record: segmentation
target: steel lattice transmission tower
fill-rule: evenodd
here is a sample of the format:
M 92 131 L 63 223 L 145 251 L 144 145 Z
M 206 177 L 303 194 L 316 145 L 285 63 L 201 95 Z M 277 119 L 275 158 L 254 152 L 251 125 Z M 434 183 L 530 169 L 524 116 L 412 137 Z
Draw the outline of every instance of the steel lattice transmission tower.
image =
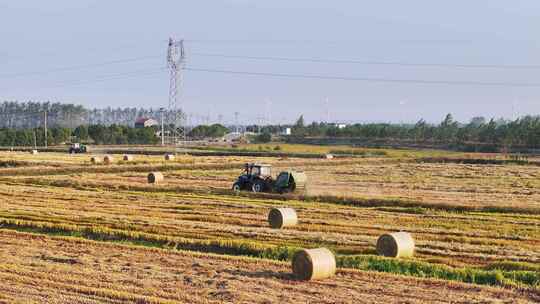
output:
M 176 145 L 180 142 L 185 141 L 186 131 L 185 133 L 186 125 L 186 116 L 182 106 L 181 105 L 180 94 L 182 86 L 182 72 L 185 62 L 184 40 L 180 40 L 178 41 L 172 38 L 169 38 L 167 57 L 167 63 L 170 73 L 169 100 L 168 108 L 167 123 L 169 133 L 170 143 Z

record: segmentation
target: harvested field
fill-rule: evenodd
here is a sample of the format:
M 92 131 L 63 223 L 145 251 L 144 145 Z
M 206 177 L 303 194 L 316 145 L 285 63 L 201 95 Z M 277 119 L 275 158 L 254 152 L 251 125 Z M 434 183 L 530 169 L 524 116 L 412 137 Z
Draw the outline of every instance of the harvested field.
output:
M 129 191 L 102 191 L 55 187 L 42 187 L 30 185 L 9 185 L 0 190 L 0 199 L 3 203 L 0 209 L 0 220 L 4 226 L 15 228 L 38 228 L 45 225 L 45 232 L 66 229 L 71 232 L 89 228 L 102 229 L 105 235 L 119 233 L 126 236 L 138 233 L 149 234 L 149 240 L 166 239 L 173 243 L 206 244 L 205 242 L 245 244 L 262 250 L 274 246 L 310 247 L 316 244 L 334 249 L 338 254 L 345 255 L 374 254 L 377 236 L 388 231 L 406 230 L 413 233 L 417 242 L 416 260 L 458 267 L 484 267 L 510 261 L 535 264 L 540 262 L 540 216 L 511 214 L 454 213 L 442 211 L 384 207 L 363 208 L 296 201 L 277 201 L 231 196 L 200 194 L 149 193 Z M 284 231 L 277 231 L 268 227 L 267 214 L 271 207 L 284 205 L 294 207 L 301 223 Z
M 303 282 L 294 280 L 290 273 L 290 265 L 271 261 L 181 252 L 175 252 L 61 238 L 53 238 L 0 230 L 0 254 L 3 258 L 0 264 L 0 302 L 42 303 L 48 301 L 71 303 L 219 303 L 225 302 L 242 303 L 294 302 L 299 303 L 356 303 L 359 298 L 365 303 L 382 303 L 401 302 L 406 293 L 408 303 L 423 303 L 435 301 L 442 303 L 471 302 L 532 303 L 540 299 L 534 293 L 475 286 L 434 280 L 406 278 L 367 272 L 341 271 L 331 280 L 316 282 Z M 383 288 L 376 282 L 385 282 Z
M 307 193 L 288 195 L 243 193 L 236 196 L 229 188 L 241 172 L 244 163 L 254 160 L 243 156 L 213 157 L 182 156 L 166 163 L 161 155 L 150 156 L 138 155 L 133 162 L 122 162 L 119 156 L 112 165 L 90 165 L 88 156 L 48 153 L 33 155 L 28 153 L 0 152 L 0 182 L 0 230 L 11 236 L 28 236 L 17 232 L 29 232 L 54 237 L 69 236 L 96 246 L 115 247 L 114 243 L 160 248 L 149 251 L 157 255 L 198 256 L 195 252 L 218 254 L 223 256 L 199 255 L 225 261 L 246 261 L 247 257 L 264 258 L 256 263 L 286 267 L 276 261 L 289 261 L 298 248 L 327 247 L 336 254 L 339 281 L 346 274 L 361 282 L 367 276 L 388 277 L 392 280 L 417 280 L 410 277 L 423 277 L 446 280 L 443 289 L 461 282 L 500 286 L 509 289 L 500 294 L 503 299 L 521 290 L 531 297 L 540 293 L 540 175 L 539 166 L 420 162 L 401 153 L 398 158 L 392 156 L 364 158 L 314 159 L 258 157 L 256 161 L 274 165 L 274 174 L 289 168 L 306 171 L 310 181 Z M 376 240 L 382 233 L 409 231 L 417 244 L 414 258 L 392 259 L 376 256 Z M 269 210 L 276 207 L 291 207 L 297 211 L 299 224 L 282 230 L 270 229 L 267 220 Z M 147 174 L 153 171 L 161 171 L 166 179 L 158 184 L 147 184 Z M 159 300 L 179 301 L 164 290 L 167 295 L 142 293 L 146 297 L 158 296 Z M 284 299 L 307 301 L 298 288 Z M 284 273 L 264 279 L 292 282 Z M 247 301 L 239 296 L 220 300 L 238 302 Z M 196 294 L 193 302 L 201 301 L 210 294 Z M 116 270 L 122 266 L 113 261 L 107 271 Z M 380 273 L 351 272 L 351 269 L 373 271 Z M 342 285 L 352 293 L 357 291 L 351 285 Z M 396 298 L 402 287 L 394 287 Z M 410 278 L 397 278 L 395 274 L 405 275 Z M 104 301 L 97 298 L 86 302 Z M 432 290 L 426 293 L 443 292 Z
M 349 198 L 408 202 L 407 206 L 423 206 L 450 209 L 486 210 L 491 209 L 523 210 L 540 214 L 540 167 L 520 165 L 477 165 L 463 164 L 417 163 L 411 160 L 399 161 L 395 159 L 346 159 L 336 160 L 286 159 L 264 158 L 259 161 L 273 164 L 275 173 L 292 168 L 305 171 L 309 179 L 307 192 L 308 196 L 321 197 L 326 200 Z M 158 187 L 165 189 L 229 190 L 234 180 L 241 172 L 243 164 L 250 159 L 239 157 L 224 158 L 220 163 L 220 157 L 204 157 L 200 158 L 189 158 L 190 162 L 171 165 L 157 163 L 139 164 L 135 162 L 109 167 L 101 166 L 66 168 L 38 168 L 33 167 L 0 169 L 0 176 L 37 176 L 49 180 L 66 180 L 65 174 L 76 175 L 83 182 L 126 187 L 140 187 L 146 183 L 146 174 L 151 171 L 164 171 L 167 180 Z M 156 157 L 149 157 L 154 162 Z
M 535 166 L 501 165 L 430 164 L 422 164 L 407 162 L 387 162 L 383 163 L 367 163 L 329 169 L 328 171 L 306 170 L 313 183 L 310 188 L 312 195 L 337 195 L 345 193 L 350 196 L 357 196 L 373 198 L 401 199 L 438 204 L 460 206 L 497 207 L 535 209 L 540 210 L 540 168 Z

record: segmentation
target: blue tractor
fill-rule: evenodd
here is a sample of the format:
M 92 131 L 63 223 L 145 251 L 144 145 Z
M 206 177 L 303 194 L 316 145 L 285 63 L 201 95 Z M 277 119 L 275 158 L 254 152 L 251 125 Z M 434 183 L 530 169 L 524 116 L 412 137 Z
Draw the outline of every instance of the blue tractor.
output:
M 283 193 L 292 192 L 298 189 L 305 189 L 307 179 L 306 176 L 303 172 L 293 171 L 283 171 L 274 179 L 272 175 L 272 166 L 267 164 L 247 163 L 244 169 L 243 174 L 239 176 L 232 186 L 232 190 L 236 192 L 246 190 L 256 192 L 272 192 Z

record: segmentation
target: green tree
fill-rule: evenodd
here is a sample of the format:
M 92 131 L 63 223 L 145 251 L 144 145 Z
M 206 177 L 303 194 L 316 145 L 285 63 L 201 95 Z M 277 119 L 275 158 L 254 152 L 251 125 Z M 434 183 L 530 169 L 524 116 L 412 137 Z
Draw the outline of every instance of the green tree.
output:
M 307 132 L 306 131 L 303 114 L 301 115 L 296 122 L 291 131 L 293 136 L 297 136 L 301 137 L 306 136 Z
M 209 126 L 207 125 L 200 125 L 192 129 L 188 134 L 188 136 L 196 138 L 216 138 L 224 136 L 225 134 L 229 132 L 228 128 L 227 128 L 220 124 L 214 124 Z
M 422 141 L 426 140 L 426 131 L 428 127 L 427 123 L 422 119 L 420 119 L 415 125 L 412 130 L 413 138 L 414 136 L 415 141 Z
M 301 115 L 297 120 L 295 124 L 295 127 L 298 128 L 304 128 L 305 124 L 303 115 Z
M 269 132 L 265 132 L 260 134 L 255 138 L 255 141 L 258 143 L 267 143 L 271 142 L 272 137 L 270 133 Z
M 488 124 L 483 125 L 480 127 L 479 138 L 481 142 L 488 143 L 495 143 L 496 133 L 497 126 L 493 118 L 488 123 Z
M 451 143 L 455 141 L 457 137 L 458 127 L 458 122 L 454 121 L 453 117 L 449 112 L 439 126 L 438 130 L 437 137 L 438 140 L 446 142 Z
M 88 127 L 85 125 L 81 125 L 74 129 L 73 136 L 77 137 L 78 141 L 84 141 L 88 140 L 89 134 Z

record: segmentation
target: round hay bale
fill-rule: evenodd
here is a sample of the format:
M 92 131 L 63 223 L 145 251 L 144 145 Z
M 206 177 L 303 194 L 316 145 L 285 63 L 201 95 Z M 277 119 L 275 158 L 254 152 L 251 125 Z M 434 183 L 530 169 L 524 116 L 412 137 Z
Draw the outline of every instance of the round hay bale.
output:
M 108 165 L 113 163 L 114 162 L 114 158 L 112 156 L 108 155 L 107 155 L 105 156 L 104 157 L 104 163 Z
M 315 280 L 327 278 L 333 276 L 336 271 L 336 262 L 334 254 L 326 248 L 318 248 L 316 249 L 303 249 L 295 253 L 293 257 L 292 264 L 293 272 L 296 277 L 301 280 Z
M 325 157 L 327 159 L 332 159 L 335 157 L 331 154 L 326 154 Z
M 279 229 L 287 227 L 295 226 L 298 222 L 297 215 L 294 209 L 290 208 L 274 208 L 269 211 L 268 217 L 268 221 L 271 227 L 275 229 Z
M 30 151 L 32 152 L 29 152 L 33 155 L 34 155 L 38 154 L 38 150 L 34 150 L 36 149 Z
M 175 159 L 175 155 L 173 154 L 166 154 L 165 156 L 165 160 L 168 161 L 174 160 Z
M 129 155 L 125 154 L 127 155 L 123 155 L 123 161 L 132 161 L 134 159 L 133 155 Z
M 151 172 L 150 174 L 149 172 L 147 179 L 149 184 L 150 183 L 158 183 L 162 181 L 163 181 L 164 177 L 162 173 L 160 172 Z
M 90 158 L 90 162 L 93 164 L 97 164 L 101 163 L 101 159 L 95 156 L 93 156 Z
M 406 232 L 398 232 L 394 233 L 384 234 L 378 238 L 376 247 L 378 254 L 388 257 L 400 258 L 401 257 L 412 257 L 414 254 L 415 245 L 414 240 L 411 234 Z

